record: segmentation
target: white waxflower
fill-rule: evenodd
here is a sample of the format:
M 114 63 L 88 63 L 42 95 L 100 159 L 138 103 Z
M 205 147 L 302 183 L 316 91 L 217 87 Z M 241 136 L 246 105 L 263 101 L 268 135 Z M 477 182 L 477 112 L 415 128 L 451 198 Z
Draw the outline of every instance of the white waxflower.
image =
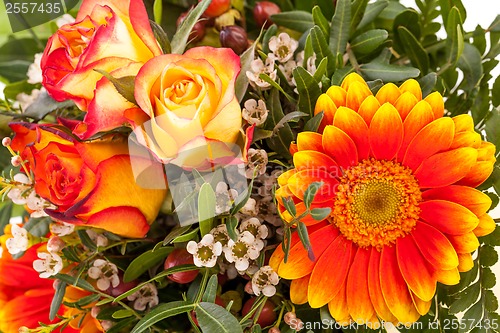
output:
M 100 234 L 95 231 L 91 229 L 87 229 L 86 232 L 91 240 L 99 247 L 106 247 L 108 244 L 108 238 L 101 234 Z
M 70 224 L 65 222 L 58 223 L 60 222 L 54 222 L 49 225 L 50 232 L 55 235 L 61 237 L 69 235 L 74 232 L 75 228 L 74 224 Z
M 118 286 L 119 282 L 118 269 L 116 265 L 105 260 L 101 259 L 96 259 L 93 264 L 93 267 L 89 268 L 88 272 L 88 276 L 93 279 L 97 279 L 97 285 L 98 289 L 103 290 L 107 290 L 110 286 L 114 287 Z
M 33 260 L 33 267 L 39 274 L 40 278 L 48 278 L 51 276 L 55 275 L 61 271 L 63 267 L 62 259 L 58 254 L 52 253 L 41 252 L 37 254 L 39 259 Z
M 292 38 L 286 33 L 283 32 L 276 36 L 271 37 L 269 41 L 269 48 L 273 53 L 279 62 L 284 63 L 291 59 L 293 57 L 294 53 L 298 46 L 298 41 Z
M 247 202 L 245 204 L 240 210 L 239 212 L 242 214 L 252 216 L 257 216 L 259 212 L 259 209 L 258 209 L 256 200 L 253 198 L 249 198 Z
M 60 251 L 64 248 L 66 244 L 60 237 L 56 235 L 52 235 L 47 242 L 47 250 L 51 253 L 56 253 Z
M 205 235 L 199 243 L 192 241 L 188 242 L 187 247 L 187 251 L 193 255 L 194 264 L 199 267 L 214 267 L 217 261 L 218 256 L 220 256 L 222 252 L 222 244 L 214 239 L 213 235 L 209 233 Z
M 75 18 L 69 14 L 67 14 L 67 13 L 63 15 L 56 20 L 56 24 L 58 27 L 59 28 L 66 24 L 70 24 L 74 22 L 75 22 Z
M 23 205 L 27 203 L 27 198 L 31 189 L 31 183 L 29 179 L 24 173 L 19 173 L 14 175 L 12 179 L 15 183 L 15 186 L 11 187 L 11 188 L 7 194 L 7 197 L 14 203 L 19 205 Z
M 26 203 L 28 207 L 32 212 L 29 216 L 36 218 L 48 216 L 47 213 L 45 213 L 44 209 L 47 208 L 53 209 L 56 208 L 55 206 L 50 204 L 49 202 L 37 195 L 36 191 L 32 191 L 28 197 Z
M 257 175 L 263 175 L 266 171 L 267 166 L 268 162 L 268 157 L 267 152 L 263 149 L 258 149 L 250 148 L 247 153 L 247 167 L 245 175 L 249 179 L 253 178 L 254 172 L 255 170 Z
M 266 120 L 269 112 L 264 101 L 260 99 L 258 101 L 254 99 L 249 99 L 244 103 L 244 107 L 242 111 L 242 117 L 251 125 L 261 126 Z
M 34 84 L 41 83 L 43 80 L 42 72 L 40 64 L 43 53 L 38 53 L 34 55 L 34 62 L 29 66 L 27 74 L 28 77 L 27 82 L 31 84 Z
M 216 186 L 215 192 L 216 198 L 215 212 L 217 215 L 229 212 L 233 202 L 238 196 L 238 192 L 233 189 L 229 189 L 227 183 L 220 181 Z
M 220 242 L 223 248 L 227 246 L 228 241 L 230 238 L 227 231 L 227 227 L 225 224 L 221 224 L 211 230 L 209 234 L 213 234 L 214 242 Z
M 268 228 L 264 225 L 262 224 L 258 218 L 252 217 L 242 222 L 239 227 L 240 232 L 249 231 L 257 239 L 263 239 L 267 238 L 268 234 Z
M 131 295 L 127 297 L 127 300 L 134 301 L 133 306 L 134 309 L 140 311 L 144 311 L 148 305 L 150 309 L 151 308 L 159 304 L 158 292 L 156 286 L 152 283 L 148 283 L 143 286 L 137 291 Z
M 11 230 L 12 238 L 8 238 L 5 243 L 6 246 L 10 254 L 14 255 L 25 251 L 29 248 L 29 244 L 28 231 L 22 227 L 21 227 L 13 223 Z
M 274 66 L 275 56 L 271 55 L 266 59 L 265 63 L 259 58 L 252 61 L 251 66 L 251 71 L 247 71 L 246 75 L 249 80 L 250 84 L 254 87 L 258 87 L 263 90 L 268 89 L 272 86 L 269 83 L 263 80 L 258 76 L 261 74 L 267 74 L 275 82 L 277 75 L 277 71 Z
M 276 289 L 275 285 L 277 285 L 279 281 L 278 274 L 269 266 L 263 266 L 253 275 L 252 280 L 252 289 L 255 295 L 259 296 L 261 293 L 268 297 L 272 297 L 276 293 Z
M 227 261 L 231 263 L 235 262 L 235 266 L 238 271 L 244 271 L 248 268 L 250 264 L 250 260 L 258 258 L 263 247 L 263 242 L 257 242 L 254 236 L 248 231 L 244 231 L 244 232 L 240 234 L 236 242 L 231 239 L 229 239 L 227 248 L 224 249 L 225 257 Z
M 278 66 L 281 71 L 284 75 L 289 85 L 293 86 L 297 86 L 293 78 L 293 70 L 298 66 L 296 61 L 292 60 L 290 60 L 285 63 Z

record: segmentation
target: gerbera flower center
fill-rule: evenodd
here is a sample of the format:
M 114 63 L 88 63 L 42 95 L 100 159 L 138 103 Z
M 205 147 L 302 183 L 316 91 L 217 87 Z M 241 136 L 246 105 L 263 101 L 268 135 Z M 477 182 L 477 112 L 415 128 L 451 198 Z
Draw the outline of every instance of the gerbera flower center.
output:
M 361 162 L 357 165 L 346 170 L 341 178 L 333 211 L 333 222 L 345 237 L 361 247 L 373 246 L 379 249 L 394 242 L 397 238 L 406 236 L 415 226 L 420 214 L 419 203 L 422 199 L 418 183 L 410 169 L 392 161 L 382 161 L 370 159 Z

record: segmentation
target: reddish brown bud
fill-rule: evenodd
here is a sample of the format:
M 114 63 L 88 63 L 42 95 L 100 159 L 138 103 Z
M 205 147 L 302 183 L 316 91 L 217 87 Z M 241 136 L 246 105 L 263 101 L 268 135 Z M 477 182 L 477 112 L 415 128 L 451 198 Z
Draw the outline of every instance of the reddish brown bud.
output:
M 229 26 L 224 26 L 220 32 L 220 41 L 222 46 L 225 47 L 231 48 L 235 53 L 239 55 L 247 49 L 248 45 L 248 39 L 246 31 L 242 27 L 234 25 Z
M 269 1 L 261 1 L 256 3 L 253 12 L 254 19 L 256 23 L 259 27 L 265 25 L 265 28 L 269 28 L 273 23 L 270 17 L 275 14 L 281 13 L 280 7 L 274 3 Z

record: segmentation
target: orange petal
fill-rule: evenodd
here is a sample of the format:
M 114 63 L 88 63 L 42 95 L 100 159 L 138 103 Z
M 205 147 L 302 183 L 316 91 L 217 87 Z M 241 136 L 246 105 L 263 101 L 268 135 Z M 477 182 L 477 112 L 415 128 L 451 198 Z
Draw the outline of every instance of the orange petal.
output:
M 296 143 L 295 142 L 291 142 L 290 144 L 289 151 L 292 156 L 292 158 L 297 151 L 298 153 L 298 147 Z
M 468 232 L 461 235 L 446 235 L 454 247 L 458 254 L 463 253 L 470 253 L 476 250 L 479 246 L 479 242 L 476 236 L 473 232 Z
M 459 261 L 459 265 L 458 268 L 459 272 L 466 272 L 470 270 L 474 267 L 474 262 L 470 253 L 461 253 L 463 254 L 458 254 Z
M 380 274 L 381 290 L 387 305 L 399 322 L 406 323 L 415 322 L 420 316 L 414 305 L 406 282 L 401 274 L 396 255 L 396 249 L 394 246 L 390 247 L 385 247 L 383 248 L 380 261 Z
M 282 186 L 275 191 L 275 197 L 279 204 L 282 205 L 283 205 L 283 198 L 290 198 L 290 196 L 295 203 L 299 202 L 301 201 L 297 198 L 295 196 L 290 190 L 288 185 L 283 185 L 285 186 Z
M 290 300 L 295 304 L 303 304 L 307 303 L 307 294 L 308 286 L 310 278 L 310 274 L 303 277 L 292 281 L 291 280 L 290 289 Z
M 282 186 L 286 185 L 287 184 L 290 177 L 294 175 L 297 171 L 296 169 L 291 169 L 286 171 L 279 176 L 277 180 L 279 185 Z
M 288 181 L 288 186 L 291 192 L 299 199 L 303 200 L 305 192 L 311 183 L 316 182 L 323 182 L 323 185 L 319 189 L 313 201 L 315 203 L 324 202 L 332 199 L 335 195 L 338 184 L 338 180 L 328 172 L 322 169 L 308 169 L 299 171 L 292 176 Z
M 390 103 L 386 103 L 381 106 L 374 116 L 371 122 L 369 131 L 370 139 L 370 144 L 373 156 L 377 159 L 391 160 L 397 153 L 402 143 L 403 137 L 403 124 L 400 116 L 397 110 Z
M 282 263 L 279 267 L 278 274 L 283 278 L 292 280 L 301 278 L 311 273 L 317 261 L 311 261 L 306 250 L 301 242 L 297 242 L 294 246 L 290 248 L 289 255 L 289 259 L 287 263 Z M 316 259 L 320 257 L 326 249 L 337 237 L 339 234 L 339 230 L 330 224 L 310 234 L 310 241 Z
M 293 155 L 293 162 L 297 170 L 311 169 L 318 170 L 323 170 L 329 172 L 335 172 L 340 175 L 339 166 L 332 158 L 325 154 L 317 151 L 311 150 L 301 150 Z
M 468 132 L 464 132 L 456 133 L 454 139 L 450 148 L 453 149 L 463 147 L 468 147 L 479 148 L 481 143 L 481 135 L 478 133 L 471 131 L 466 131 Z
M 358 74 L 353 72 L 353 73 L 348 74 L 343 80 L 341 84 L 341 86 L 344 90 L 348 91 L 353 85 L 355 83 L 359 83 L 367 87 L 369 87 L 368 86 L 365 80 Z
M 397 99 L 401 96 L 401 92 L 399 88 L 394 84 L 392 83 L 388 83 L 381 87 L 378 92 L 377 91 L 376 97 L 380 104 L 381 105 L 385 103 L 389 103 L 393 105 L 396 103 Z
M 369 296 L 368 277 L 368 269 L 370 258 L 370 250 L 359 248 L 355 256 L 348 275 L 346 292 L 347 298 L 347 304 L 350 315 L 356 323 L 363 324 L 369 322 L 375 313 L 375 311 Z
M 358 110 L 358 112 L 360 115 L 364 120 L 369 127 L 370 124 L 372 119 L 376 112 L 380 107 L 381 106 L 378 100 L 373 96 L 368 96 L 361 104 Z
M 318 308 L 323 306 L 333 299 L 345 285 L 345 283 L 351 262 L 351 256 L 353 245 L 351 241 L 347 240 L 342 236 L 338 236 L 329 246 L 318 260 L 312 272 L 308 290 L 308 297 L 309 303 L 312 308 Z
M 368 279 L 369 293 L 371 301 L 378 316 L 383 320 L 388 322 L 392 322 L 396 321 L 396 319 L 389 309 L 385 301 L 384 297 L 382 293 L 380 282 L 380 261 L 381 253 L 377 249 L 373 247 L 371 253 L 369 265 L 368 270 Z
M 415 306 L 420 315 L 426 315 L 429 311 L 431 307 L 432 304 L 432 300 L 426 301 L 424 301 L 417 296 L 417 295 L 412 292 L 411 291 L 411 295 Z
M 356 81 L 351 83 L 347 91 L 346 104 L 347 107 L 357 112 L 362 102 L 368 97 L 373 95 L 365 82 L 360 82 Z
M 467 114 L 463 114 L 454 117 L 451 119 L 455 122 L 456 133 L 467 132 L 469 132 L 474 131 L 474 122 L 473 118 L 469 115 Z
M 406 81 L 399 87 L 399 88 L 402 94 L 406 93 L 404 92 L 409 92 L 415 96 L 419 102 L 422 98 L 422 92 L 419 83 L 414 79 L 410 79 Z
M 346 104 L 346 98 L 347 94 L 346 90 L 341 87 L 337 86 L 331 86 L 327 91 L 326 93 L 331 99 L 333 101 L 337 108 L 341 106 L 345 106 Z
M 434 92 L 430 94 L 423 100 L 430 104 L 435 119 L 437 119 L 443 117 L 444 113 L 444 102 L 443 98 L 439 92 Z
M 415 135 L 413 139 L 409 144 L 403 162 L 404 165 L 409 167 L 415 171 L 421 163 L 427 158 L 437 153 L 438 152 L 447 150 L 451 145 L 454 135 L 454 122 L 449 118 L 440 118 L 427 125 Z
M 464 185 L 472 187 L 476 187 L 480 185 L 489 178 L 489 177 L 493 171 L 494 166 L 494 162 L 490 161 L 479 161 L 475 164 L 474 164 L 467 175 L 456 184 Z
M 410 112 L 406 118 L 403 123 L 404 133 L 403 142 L 400 149 L 398 153 L 398 161 L 402 161 L 405 154 L 408 146 L 418 132 L 423 128 L 434 120 L 434 119 L 430 105 L 424 101 L 419 101 L 415 106 Z
M 337 110 L 337 108 L 335 104 L 330 97 L 326 94 L 321 94 L 318 98 L 315 105 L 314 114 L 316 115 L 321 112 L 323 112 L 323 118 L 320 126 L 320 130 L 323 130 L 325 126 L 333 124 L 334 116 Z
M 283 263 L 285 255 L 282 245 L 280 244 L 275 250 L 271 256 L 270 261 L 269 259 L 269 264 L 273 269 L 274 271 L 278 272 L 279 270 L 280 265 Z M 300 241 L 299 237 L 297 232 L 293 233 L 292 232 L 291 243 L 290 247 L 291 246 L 292 247 Z
M 459 204 L 467 208 L 479 217 L 486 213 L 491 206 L 492 202 L 490 197 L 482 192 L 473 188 L 467 186 L 453 185 L 432 189 L 422 192 L 422 197 L 424 201 L 436 199 L 451 201 Z
M 319 152 L 323 152 L 322 139 L 322 135 L 318 133 L 314 132 L 300 132 L 297 136 L 297 146 L 299 151 L 304 150 L 314 150 Z
M 416 243 L 424 257 L 436 270 L 450 270 L 455 268 L 459 265 L 457 254 L 452 245 L 445 235 L 435 228 L 423 222 L 417 222 L 415 229 L 412 231 L 412 235 Z
M 477 227 L 473 230 L 474 234 L 478 237 L 481 237 L 489 234 L 495 230 L 496 226 L 495 221 L 487 214 L 482 214 L 484 215 L 479 216 L 479 223 Z
M 409 288 L 421 299 L 425 301 L 428 301 L 432 299 L 436 291 L 436 281 L 432 275 L 431 271 L 428 267 L 424 258 L 420 252 L 419 249 L 411 236 L 401 238 L 397 239 L 396 245 L 397 259 L 401 273 Z
M 466 233 L 473 230 L 479 224 L 479 219 L 469 210 L 461 205 L 453 202 L 442 200 L 431 200 L 420 203 L 421 212 L 420 216 L 424 221 L 445 233 L 453 235 L 458 235 Z
M 338 128 L 345 132 L 354 142 L 356 145 L 359 159 L 363 160 L 368 158 L 370 149 L 368 127 L 362 117 L 357 113 L 350 109 L 346 107 L 340 107 L 335 115 L 333 125 Z
M 354 142 L 345 132 L 338 128 L 334 126 L 327 126 L 324 131 L 323 136 L 323 147 L 326 153 L 330 156 L 342 167 L 346 168 L 350 166 L 358 164 L 358 157 L 357 150 L 356 146 Z
M 398 111 L 402 119 L 404 120 L 413 108 L 419 101 L 413 94 L 409 92 L 405 92 L 398 98 L 394 106 Z
M 441 283 L 447 285 L 455 285 L 459 283 L 460 281 L 460 275 L 457 267 L 453 269 L 449 270 L 438 270 L 434 271 L 434 277 Z
M 138 208 L 123 206 L 121 207 L 113 207 L 105 209 L 92 215 L 86 224 L 87 226 L 91 226 L 109 231 L 119 235 L 132 238 L 143 238 L 149 229 L 149 225 L 144 216 Z
M 477 154 L 477 150 L 469 147 L 465 147 L 439 153 L 429 157 L 423 161 L 414 174 L 418 181 L 421 188 L 431 188 L 447 186 L 452 184 L 460 180 L 466 176 L 476 162 Z
M 335 320 L 337 322 L 341 324 L 350 320 L 349 312 L 347 304 L 346 287 L 347 286 L 343 285 L 341 290 L 337 294 L 328 304 L 328 308 L 331 315 Z

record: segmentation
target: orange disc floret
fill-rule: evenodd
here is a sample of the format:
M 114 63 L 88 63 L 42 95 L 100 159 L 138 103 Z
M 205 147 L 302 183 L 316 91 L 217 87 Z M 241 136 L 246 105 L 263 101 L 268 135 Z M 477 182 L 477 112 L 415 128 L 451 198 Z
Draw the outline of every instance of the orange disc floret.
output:
M 314 113 L 325 112 L 319 133 L 300 132 L 293 148 L 293 168 L 279 176 L 276 194 L 279 212 L 285 220 L 292 220 L 283 205 L 283 198 L 288 197 L 293 200 L 299 214 L 305 210 L 304 191 L 313 182 L 324 182 L 311 208 L 331 207 L 332 213 L 322 222 L 306 217 L 305 221 L 316 260 L 312 262 L 297 237 L 292 236 L 289 258 L 285 264 L 283 252 L 279 246 L 269 262 L 282 278 L 291 279 L 291 300 L 299 305 L 308 302 L 313 309 L 327 305 L 332 316 L 340 323 L 357 322 L 375 328 L 383 321 L 411 323 L 429 311 L 437 282 L 449 285 L 457 284 L 460 279 L 459 272 L 471 269 L 473 265 L 471 253 L 480 245 L 476 238 L 494 231 L 495 223 L 487 213 L 492 199 L 475 188 L 489 178 L 495 162 L 495 147 L 475 132 L 472 118 L 468 115 L 445 117 L 443 97 L 437 91 L 424 97 L 417 81 L 410 79 L 398 87 L 394 83 L 385 84 L 374 96 L 360 75 L 350 73 L 339 86 L 333 86 L 318 98 Z

